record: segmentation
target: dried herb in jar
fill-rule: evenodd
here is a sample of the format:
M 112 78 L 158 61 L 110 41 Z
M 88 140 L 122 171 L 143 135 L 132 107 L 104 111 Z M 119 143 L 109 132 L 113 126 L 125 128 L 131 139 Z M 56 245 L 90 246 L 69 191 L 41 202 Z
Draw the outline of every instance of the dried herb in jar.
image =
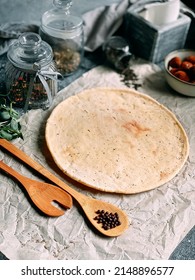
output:
M 69 48 L 65 48 L 67 49 L 63 49 L 56 51 L 54 51 L 54 60 L 56 64 L 58 71 L 64 75 L 68 75 L 73 73 L 73 72 L 77 70 L 81 62 L 81 57 L 80 53 L 76 51 Z
M 13 103 L 15 107 L 23 107 L 24 113 L 29 109 L 37 109 L 39 108 L 46 109 L 52 104 L 52 100 L 55 95 L 57 91 L 57 77 L 59 73 L 57 73 L 54 65 L 53 58 L 53 53 L 52 49 L 49 44 L 43 41 L 39 35 L 31 32 L 28 32 L 23 34 L 9 47 L 7 55 L 8 61 L 6 64 L 6 86 L 9 100 Z
M 123 37 L 119 36 L 113 36 L 107 40 L 103 46 L 103 49 L 105 53 L 107 60 L 113 65 L 114 65 L 117 70 L 122 71 L 127 68 L 129 64 L 132 57 L 132 53 L 130 52 L 130 48 L 128 43 Z
M 44 41 L 46 41 L 51 46 L 54 53 L 54 60 L 56 64 L 57 68 L 61 75 L 69 75 L 74 73 L 79 67 L 81 63 L 83 55 L 84 49 L 84 40 L 83 19 L 78 15 L 74 12 L 72 14 L 71 9 L 73 2 L 72 0 L 53 0 L 53 7 L 47 11 L 43 14 L 41 19 L 40 34 Z
M 30 83 L 31 75 L 30 73 L 23 73 L 16 79 L 15 79 L 10 87 L 9 94 L 9 99 L 17 105 L 17 107 L 24 107 L 26 101 L 28 88 Z M 29 103 L 29 107 L 33 108 L 34 104 L 37 106 L 36 104 L 40 102 L 40 108 L 42 103 L 43 106 L 45 104 L 44 103 L 48 101 L 48 98 L 47 93 L 41 82 L 38 77 L 35 77 L 34 80 L 33 87 L 30 98 Z

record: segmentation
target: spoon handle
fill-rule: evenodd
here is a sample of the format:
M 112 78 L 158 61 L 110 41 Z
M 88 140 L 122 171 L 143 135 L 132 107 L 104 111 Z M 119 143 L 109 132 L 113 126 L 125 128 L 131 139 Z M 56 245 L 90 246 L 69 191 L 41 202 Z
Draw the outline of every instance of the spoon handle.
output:
M 6 164 L 2 161 L 0 161 L 0 169 L 4 170 L 7 173 L 16 179 L 17 179 L 17 181 L 21 183 L 26 190 L 30 196 L 33 201 L 32 196 L 32 183 L 31 185 L 32 180 L 24 176 L 16 171 L 11 167 Z M 33 188 L 33 193 L 36 194 L 37 190 L 36 188 Z
M 87 199 L 87 197 L 76 191 L 70 187 L 65 183 L 57 177 L 54 175 L 41 165 L 35 161 L 30 157 L 10 142 L 4 139 L 0 139 L 0 146 L 1 146 L 13 155 L 17 157 L 20 160 L 25 163 L 32 168 L 57 185 L 67 192 L 78 201 L 80 205 L 85 204 Z
M 1 160 L 0 163 L 0 169 L 4 170 L 5 172 L 9 174 L 13 177 L 17 179 L 23 186 L 24 184 L 23 185 L 24 179 L 25 178 L 16 171 L 9 166 L 7 165 Z
M 110 204 L 103 202 L 98 201 L 100 200 L 93 199 L 82 194 L 70 187 L 65 183 L 50 172 L 19 149 L 11 143 L 4 139 L 0 139 L 0 145 L 9 152 L 41 174 L 70 194 L 80 205 L 92 225 L 102 233 L 107 236 L 118 236 L 127 228 L 128 224 L 128 218 L 124 212 L 116 207 Z M 102 228 L 101 225 L 94 220 L 94 215 L 98 209 L 108 209 L 111 213 L 113 210 L 118 213 L 122 223 L 120 226 L 115 228 L 107 231 Z

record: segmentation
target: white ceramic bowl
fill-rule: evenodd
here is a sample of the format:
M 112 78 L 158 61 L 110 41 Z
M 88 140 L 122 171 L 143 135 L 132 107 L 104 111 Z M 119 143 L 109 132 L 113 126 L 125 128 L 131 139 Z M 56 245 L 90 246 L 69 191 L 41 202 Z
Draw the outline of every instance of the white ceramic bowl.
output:
M 165 67 L 165 77 L 167 81 L 167 82 L 170 86 L 172 88 L 179 93 L 180 93 L 187 96 L 195 97 L 195 84 L 183 81 L 179 79 L 169 72 L 168 68 L 168 64 L 170 60 L 174 57 L 178 56 L 179 57 L 183 60 L 186 57 L 193 55 L 195 56 L 195 50 L 181 49 L 182 50 L 177 50 L 170 53 L 165 57 L 164 65 Z

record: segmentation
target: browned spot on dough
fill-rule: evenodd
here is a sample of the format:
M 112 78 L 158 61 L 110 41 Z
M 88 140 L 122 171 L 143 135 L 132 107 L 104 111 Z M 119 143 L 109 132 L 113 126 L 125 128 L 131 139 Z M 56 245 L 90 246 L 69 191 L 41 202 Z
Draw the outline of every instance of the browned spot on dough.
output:
M 160 179 L 162 180 L 167 177 L 168 174 L 165 172 L 161 172 L 160 175 Z
M 128 122 L 121 126 L 123 127 L 129 131 L 130 132 L 136 135 L 137 136 L 141 133 L 147 131 L 151 130 L 150 129 L 142 126 L 140 124 L 133 120 L 134 121 Z

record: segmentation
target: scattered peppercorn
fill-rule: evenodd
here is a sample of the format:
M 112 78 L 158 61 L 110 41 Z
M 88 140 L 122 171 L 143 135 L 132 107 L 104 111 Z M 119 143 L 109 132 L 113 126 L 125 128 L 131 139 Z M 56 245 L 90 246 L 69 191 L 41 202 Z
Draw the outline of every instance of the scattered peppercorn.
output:
M 102 210 L 97 210 L 95 213 L 98 215 L 93 219 L 95 220 L 100 224 L 101 222 L 103 230 L 108 230 L 116 227 L 120 225 L 122 223 L 119 221 L 119 217 L 118 213 L 110 213 L 106 211 Z
M 125 85 L 130 88 L 134 88 L 136 90 L 140 87 L 142 86 L 139 82 L 138 76 L 137 76 L 132 68 L 128 67 L 121 72 L 122 82 L 124 82 Z

